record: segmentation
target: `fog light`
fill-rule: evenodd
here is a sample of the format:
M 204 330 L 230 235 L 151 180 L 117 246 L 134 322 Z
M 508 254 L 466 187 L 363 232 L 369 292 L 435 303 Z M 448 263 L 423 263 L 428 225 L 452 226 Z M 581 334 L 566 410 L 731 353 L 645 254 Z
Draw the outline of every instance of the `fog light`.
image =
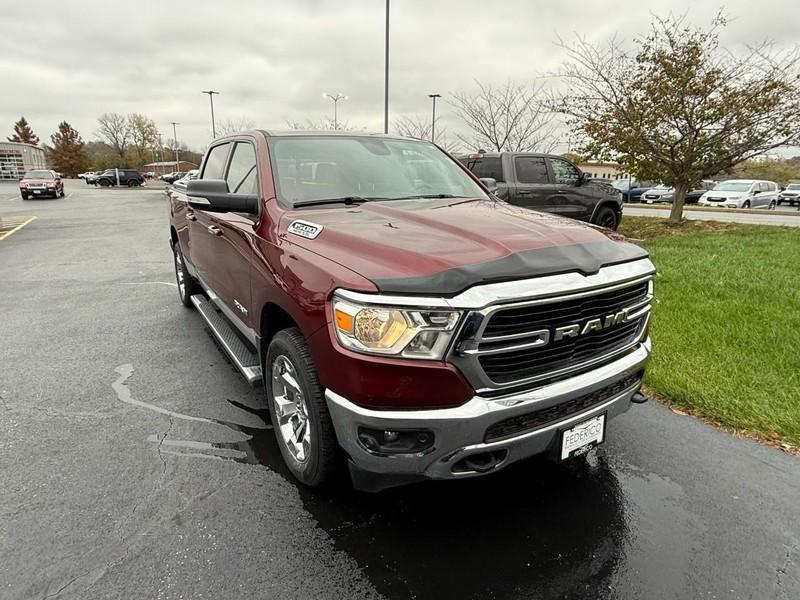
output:
M 358 438 L 360 443 L 368 452 L 383 454 L 411 454 L 423 452 L 433 447 L 434 437 L 432 432 L 428 430 L 380 430 L 365 428 L 358 428 Z

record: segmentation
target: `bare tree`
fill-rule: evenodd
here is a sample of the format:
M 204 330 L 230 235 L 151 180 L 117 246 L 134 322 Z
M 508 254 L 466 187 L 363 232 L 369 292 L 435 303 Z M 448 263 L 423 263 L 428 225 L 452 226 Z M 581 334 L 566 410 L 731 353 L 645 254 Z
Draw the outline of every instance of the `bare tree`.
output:
M 158 138 L 157 130 L 154 120 L 142 114 L 132 113 L 127 116 L 128 127 L 130 132 L 130 149 L 135 155 L 136 167 L 142 167 L 153 155 L 151 148 L 157 144 Z
M 226 119 L 226 120 L 216 124 L 216 127 L 218 135 L 223 135 L 232 134 L 237 132 L 249 130 L 254 128 L 254 122 L 242 115 L 237 121 L 231 118 Z
M 515 152 L 535 150 L 545 152 L 552 151 L 559 142 L 555 133 L 554 115 L 543 101 L 543 84 L 531 85 L 515 83 L 510 80 L 498 88 L 476 81 L 477 90 L 471 93 L 461 92 L 454 94 L 449 101 L 462 121 L 472 131 L 470 136 L 457 136 L 464 144 L 473 149 L 486 148 L 496 151 L 508 151 Z
M 413 138 L 427 140 L 431 140 L 431 128 L 432 124 L 430 118 L 418 115 L 403 116 L 394 121 L 393 126 L 395 131 L 400 135 Z M 460 147 L 460 143 L 449 138 L 446 127 L 440 125 L 440 118 L 437 116 L 435 129 L 436 137 L 435 143 L 451 154 L 457 153 Z
M 95 134 L 104 139 L 114 150 L 121 161 L 123 160 L 131 139 L 131 133 L 129 121 L 124 115 L 117 113 L 105 113 L 98 118 L 99 128 Z
M 676 188 L 670 220 L 681 220 L 685 195 L 690 186 L 776 147 L 800 142 L 800 96 L 797 92 L 799 50 L 777 51 L 767 41 L 739 55 L 719 49 L 719 33 L 727 21 L 720 13 L 706 29 L 690 27 L 683 17 L 655 18 L 646 37 L 636 40 L 636 51 L 630 53 L 616 38 L 599 47 L 580 37 L 572 44 L 561 42 L 569 57 L 559 73 L 571 87 L 552 99 L 552 107 L 568 117 L 571 128 L 586 141 L 578 151 L 596 158 L 617 160 L 640 178 L 659 181 Z

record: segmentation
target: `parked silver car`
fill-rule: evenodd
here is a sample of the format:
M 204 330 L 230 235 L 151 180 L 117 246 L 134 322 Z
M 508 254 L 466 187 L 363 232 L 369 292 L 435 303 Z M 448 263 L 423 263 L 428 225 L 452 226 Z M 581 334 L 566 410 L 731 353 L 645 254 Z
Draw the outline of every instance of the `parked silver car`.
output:
M 718 183 L 714 189 L 703 194 L 698 203 L 699 205 L 732 208 L 766 208 L 772 210 L 777 204 L 779 189 L 777 183 L 770 181 L 743 179 L 733 179 Z
M 657 186 L 644 192 L 641 197 L 641 202 L 649 204 L 660 203 L 671 203 L 673 200 L 675 190 L 673 188 L 665 186 Z
M 790 183 L 784 190 L 780 192 L 777 203 L 779 205 L 785 202 L 792 206 L 796 203 L 800 203 L 800 183 Z

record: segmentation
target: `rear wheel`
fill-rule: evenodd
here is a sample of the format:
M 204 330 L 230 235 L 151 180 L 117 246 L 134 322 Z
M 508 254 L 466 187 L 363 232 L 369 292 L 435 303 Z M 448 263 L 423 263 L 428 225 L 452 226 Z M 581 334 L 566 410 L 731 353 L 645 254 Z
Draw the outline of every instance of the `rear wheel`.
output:
M 619 219 L 617 214 L 614 210 L 607 206 L 604 206 L 599 209 L 594 219 L 594 223 L 601 226 L 612 230 L 616 230 L 619 224 Z
M 284 461 L 294 477 L 303 484 L 313 487 L 323 485 L 334 477 L 338 469 L 339 451 L 333 426 L 307 343 L 297 327 L 280 330 L 273 338 L 268 349 L 264 367 L 264 382 L 276 439 Z
M 181 302 L 185 307 L 192 307 L 191 296 L 200 292 L 200 288 L 195 279 L 191 276 L 186 268 L 179 241 L 175 241 L 173 244 L 174 263 L 176 276 L 176 281 Z

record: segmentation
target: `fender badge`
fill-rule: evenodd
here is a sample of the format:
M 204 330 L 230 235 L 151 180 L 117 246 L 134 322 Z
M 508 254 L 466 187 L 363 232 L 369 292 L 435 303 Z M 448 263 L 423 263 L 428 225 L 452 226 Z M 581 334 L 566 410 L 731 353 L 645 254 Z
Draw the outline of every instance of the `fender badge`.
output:
M 314 239 L 321 233 L 323 226 L 311 222 L 300 220 L 294 220 L 288 227 L 287 232 L 309 239 Z

